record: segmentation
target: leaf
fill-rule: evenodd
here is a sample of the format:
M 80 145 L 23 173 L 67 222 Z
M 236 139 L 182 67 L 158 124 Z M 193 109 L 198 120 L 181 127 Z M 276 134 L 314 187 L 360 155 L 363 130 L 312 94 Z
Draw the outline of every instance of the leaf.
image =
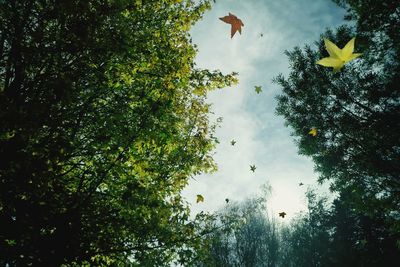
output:
M 203 202 L 204 202 L 204 197 L 202 195 L 198 194 L 197 196 L 196 203 Z
M 327 57 L 322 59 L 318 61 L 317 60 L 317 64 L 327 67 L 341 68 L 344 64 L 344 62 L 339 59 L 331 57 Z
M 254 165 L 250 165 L 250 170 L 254 173 L 256 169 L 256 166 Z
M 261 91 L 262 93 L 262 87 L 260 86 L 255 86 L 255 91 L 258 95 Z
M 241 27 L 244 26 L 243 22 L 238 18 L 234 15 L 230 13 L 228 14 L 230 15 L 220 18 L 218 18 L 226 23 L 231 24 L 231 38 L 233 38 L 234 34 L 238 31 L 241 35 Z
M 341 68 L 348 62 L 362 55 L 359 53 L 353 53 L 354 49 L 355 38 L 352 38 L 345 46 L 343 49 L 338 48 L 336 45 L 329 40 L 328 39 L 324 39 L 326 49 L 328 52 L 330 56 L 319 60 L 315 63 L 326 67 L 333 67 L 333 69 L 334 73 L 340 71 Z
M 330 57 L 335 58 L 340 58 L 341 54 L 342 54 L 341 49 L 337 47 L 334 43 L 327 39 L 324 39 L 325 46 L 330 56 Z
M 314 127 L 312 127 L 308 134 L 312 135 L 314 138 L 317 134 L 317 129 Z
M 279 215 L 280 217 L 284 218 L 286 215 L 286 213 L 284 212 L 280 212 Z
M 233 146 L 237 143 L 236 142 L 233 138 L 230 143 L 231 143 L 232 147 Z

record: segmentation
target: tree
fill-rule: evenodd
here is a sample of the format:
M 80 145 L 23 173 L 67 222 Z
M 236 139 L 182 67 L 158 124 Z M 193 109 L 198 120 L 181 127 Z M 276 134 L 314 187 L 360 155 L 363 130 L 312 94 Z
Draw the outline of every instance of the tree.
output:
M 210 5 L 207 1 L 174 0 L 152 1 L 109 1 L 97 0 L 51 1 L 45 0 L 27 1 L 20 0 L 0 2 L 0 148 L 0 195 L 0 265 L 47 266 L 96 264 L 100 265 L 118 265 L 163 266 L 174 260 L 183 261 L 192 256 L 194 248 L 198 247 L 206 215 L 190 221 L 188 206 L 179 195 L 190 177 L 201 172 L 212 171 L 216 168 L 210 154 L 216 142 L 213 132 L 215 127 L 208 119 L 209 107 L 205 102 L 207 91 L 228 86 L 236 81 L 234 76 L 195 68 L 194 59 L 197 50 L 192 43 L 188 31 Z
M 293 128 L 300 154 L 311 156 L 320 175 L 319 182 L 331 180 L 331 189 L 337 192 L 353 192 L 347 199 L 357 210 L 371 217 L 384 213 L 384 228 L 391 229 L 394 238 L 399 237 L 400 231 L 400 215 L 398 209 L 400 202 L 400 153 L 398 141 L 400 137 L 400 113 L 398 80 L 400 80 L 400 64 L 398 60 L 400 54 L 399 33 L 400 18 L 396 12 L 400 6 L 398 1 L 349 1 L 337 1 L 348 9 L 349 18 L 355 20 L 355 27 L 345 26 L 339 27 L 336 32 L 328 31 L 321 36 L 330 39 L 340 47 L 344 46 L 352 37 L 356 36 L 356 52 L 363 52 L 361 59 L 348 64 L 338 74 L 329 69 L 316 65 L 315 62 L 327 55 L 322 39 L 315 44 L 319 47 L 315 52 L 309 45 L 302 49 L 297 47 L 292 51 L 286 53 L 291 63 L 291 72 L 288 78 L 279 75 L 275 80 L 282 87 L 283 92 L 278 98 L 277 113 L 285 117 L 287 124 Z M 314 137 L 307 134 L 311 127 L 318 128 L 318 135 Z
M 226 207 L 214 215 L 216 219 L 215 231 L 206 237 L 209 247 L 204 251 L 202 257 L 192 266 L 245 266 L 249 267 L 254 266 L 277 266 L 279 258 L 279 239 L 278 226 L 275 220 L 267 215 L 267 210 L 265 204 L 265 198 L 261 197 L 253 197 L 241 203 L 230 202 Z
M 282 227 L 280 232 L 281 238 L 279 263 L 279 266 L 332 266 L 331 259 L 329 254 L 330 234 L 330 229 L 327 222 L 329 211 L 326 198 L 319 196 L 312 190 L 308 190 L 306 195 L 308 202 L 308 211 L 305 213 L 301 213 L 288 225 Z

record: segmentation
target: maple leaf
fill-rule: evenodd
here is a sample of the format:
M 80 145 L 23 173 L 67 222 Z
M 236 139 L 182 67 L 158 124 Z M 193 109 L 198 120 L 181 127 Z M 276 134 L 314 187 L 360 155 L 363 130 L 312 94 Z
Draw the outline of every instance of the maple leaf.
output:
M 204 202 L 204 197 L 202 195 L 198 194 L 197 196 L 196 203 L 203 202 Z
M 338 48 L 336 45 L 329 40 L 328 39 L 324 39 L 326 49 L 329 53 L 329 57 L 325 57 L 315 63 L 326 67 L 333 67 L 333 69 L 334 73 L 338 72 L 344 65 L 346 63 L 360 56 L 362 54 L 360 53 L 353 53 L 354 49 L 355 38 L 352 38 L 345 46 L 343 49 Z
M 309 132 L 308 134 L 312 135 L 314 138 L 317 134 L 317 129 L 314 127 L 312 127 Z
M 258 95 L 261 91 L 262 92 L 261 86 L 255 86 L 255 91 Z
M 254 173 L 256 169 L 256 166 L 254 165 L 250 165 L 250 170 Z
M 220 18 L 218 18 L 226 23 L 231 24 L 231 38 L 233 38 L 234 34 L 238 31 L 241 35 L 241 27 L 244 26 L 243 22 L 234 15 L 230 13 L 228 14 L 230 15 Z
M 280 217 L 284 218 L 286 214 L 285 212 L 280 212 L 279 215 Z
M 234 140 L 230 140 L 232 141 L 230 142 L 233 147 L 236 143 L 237 142 L 233 139 Z

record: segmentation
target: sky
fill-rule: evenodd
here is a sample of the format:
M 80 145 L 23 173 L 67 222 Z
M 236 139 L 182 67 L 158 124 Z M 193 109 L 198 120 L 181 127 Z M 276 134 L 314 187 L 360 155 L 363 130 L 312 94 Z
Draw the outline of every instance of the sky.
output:
M 275 110 L 277 103 L 275 96 L 281 93 L 281 88 L 272 82 L 273 77 L 281 73 L 286 76 L 290 72 L 288 59 L 284 54 L 284 50 L 291 50 L 296 46 L 310 45 L 315 46 L 314 42 L 319 40 L 321 34 L 328 28 L 334 28 L 345 23 L 343 19 L 345 11 L 329 0 L 217 0 L 211 10 L 206 12 L 203 18 L 191 30 L 193 43 L 197 45 L 198 53 L 196 60 L 197 67 L 221 71 L 225 74 L 238 71 L 239 85 L 211 92 L 208 97 L 208 102 L 212 104 L 212 120 L 222 116 L 222 123 L 215 133 L 220 142 L 214 152 L 214 158 L 218 166 L 218 171 L 211 174 L 203 174 L 191 179 L 187 188 L 183 191 L 183 195 L 190 204 L 193 214 L 203 211 L 212 212 L 224 207 L 226 197 L 232 201 L 242 201 L 249 197 L 262 194 L 261 186 L 267 183 L 273 187 L 267 201 L 267 206 L 274 215 L 282 211 L 286 211 L 288 221 L 297 213 L 306 209 L 305 193 L 308 187 L 315 188 L 326 193 L 329 185 L 318 185 L 317 180 L 318 174 L 313 171 L 314 165 L 310 158 L 299 155 L 291 133 L 291 128 L 286 127 L 283 117 L 276 115 Z M 226 15 L 230 12 L 243 21 L 242 34 L 237 33 L 230 39 L 230 25 L 218 19 Z M 201 194 L 204 198 L 204 202 L 196 203 L 196 194 Z M 262 86 L 262 93 L 256 94 L 254 86 Z M 257 167 L 254 173 L 249 170 L 253 163 Z M 233 146 L 229 143 L 233 139 L 238 142 Z M 301 181 L 305 186 L 298 186 Z

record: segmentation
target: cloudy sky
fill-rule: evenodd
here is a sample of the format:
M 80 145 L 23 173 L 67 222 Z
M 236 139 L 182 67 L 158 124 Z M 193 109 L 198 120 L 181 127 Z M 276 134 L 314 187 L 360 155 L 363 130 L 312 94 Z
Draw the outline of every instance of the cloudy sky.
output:
M 189 185 L 183 192 L 184 197 L 191 203 L 193 212 L 208 211 L 212 212 L 222 207 L 225 203 L 225 198 L 235 201 L 240 201 L 250 196 L 261 192 L 260 186 L 269 182 L 273 190 L 267 205 L 273 213 L 285 211 L 289 220 L 295 213 L 305 209 L 306 205 L 304 194 L 308 186 L 319 187 L 316 182 L 317 176 L 313 171 L 313 164 L 310 159 L 299 155 L 290 133 L 291 129 L 284 126 L 284 121 L 282 117 L 275 115 L 276 101 L 274 97 L 281 92 L 280 88 L 272 82 L 272 78 L 281 73 L 285 75 L 289 73 L 289 66 L 284 51 L 308 44 L 313 45 L 326 28 L 333 28 L 343 23 L 344 11 L 329 0 L 217 0 L 212 9 L 205 14 L 203 19 L 192 28 L 193 41 L 198 47 L 197 65 L 201 68 L 218 69 L 224 73 L 239 72 L 239 85 L 209 93 L 209 102 L 213 104 L 214 118 L 223 117 L 223 122 L 216 132 L 220 142 L 216 149 L 215 159 L 219 169 L 216 173 L 203 175 L 191 180 Z M 230 26 L 217 18 L 228 15 L 230 11 L 243 21 L 242 34 L 236 33 L 232 40 L 230 37 Z M 204 203 L 195 203 L 197 193 L 204 196 Z M 258 95 L 254 90 L 255 85 L 262 86 L 263 92 Z M 249 170 L 253 163 L 257 168 L 254 173 Z M 238 142 L 234 146 L 229 145 L 232 138 Z M 306 184 L 299 188 L 300 181 Z

